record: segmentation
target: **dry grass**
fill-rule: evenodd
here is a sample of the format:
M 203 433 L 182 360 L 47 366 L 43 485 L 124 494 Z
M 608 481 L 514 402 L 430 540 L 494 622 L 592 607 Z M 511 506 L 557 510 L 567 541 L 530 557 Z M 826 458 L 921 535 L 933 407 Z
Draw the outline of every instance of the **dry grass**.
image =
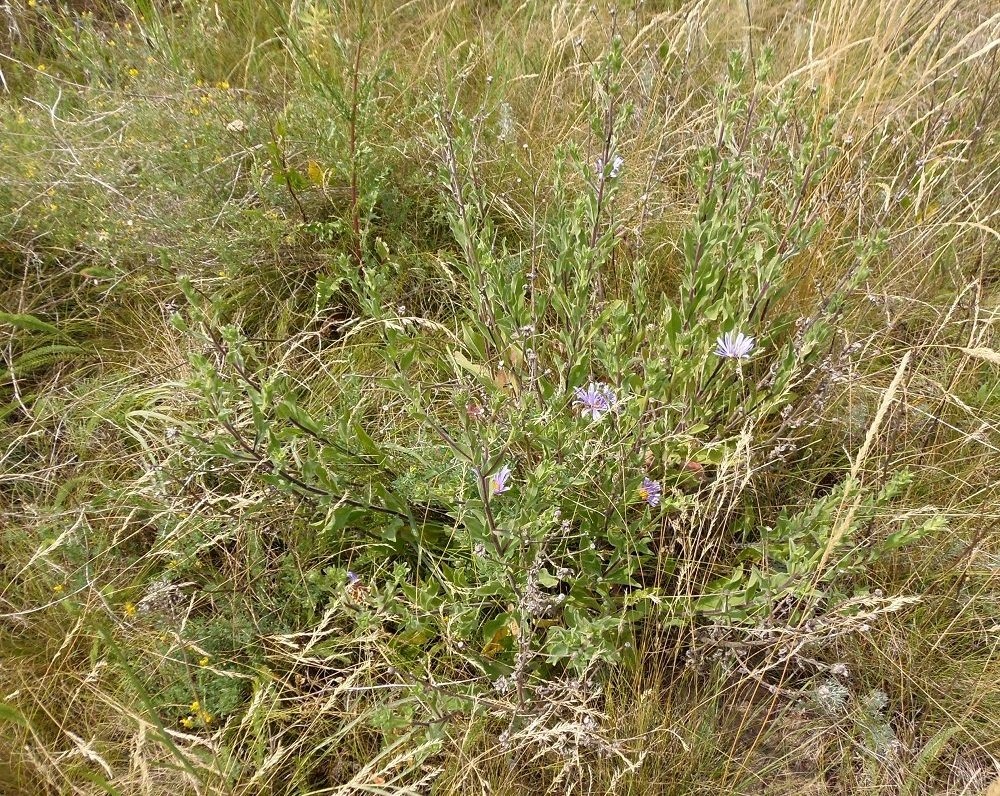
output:
M 997 271 L 1000 258 L 1000 14 L 989 0 L 642 2 L 613 11 L 573 2 L 294 3 L 283 30 L 272 3 L 239 2 L 172 8 L 98 6 L 74 34 L 75 11 L 17 0 L 0 9 L 3 138 L 0 142 L 0 311 L 46 318 L 63 332 L 0 323 L 4 369 L 22 363 L 0 383 L 0 793 L 226 794 L 485 793 L 995 794 L 1000 790 L 1000 540 L 996 533 L 1000 439 Z M 472 115 L 510 114 L 519 158 L 491 140 L 482 142 L 483 179 L 496 188 L 496 220 L 530 251 L 533 222 L 546 213 L 552 154 L 567 141 L 594 148 L 584 109 L 591 95 L 590 68 L 614 31 L 624 39 L 626 92 L 636 110 L 625 155 L 622 263 L 645 256 L 665 293 L 675 289 L 679 234 L 697 202 L 687 175 L 696 150 L 715 136 L 713 87 L 732 48 L 774 49 L 773 70 L 755 92 L 817 91 L 844 151 L 815 190 L 826 226 L 814 249 L 798 261 L 791 307 L 827 294 L 855 260 L 851 241 L 885 229 L 887 248 L 841 322 L 841 336 L 863 352 L 858 369 L 823 410 L 843 431 L 814 452 L 813 482 L 821 485 L 828 463 L 860 448 L 851 471 L 861 482 L 905 465 L 917 473 L 911 510 L 934 505 L 949 529 L 904 550 L 872 572 L 873 587 L 915 599 L 822 646 L 823 663 L 844 663 L 837 704 L 806 699 L 824 670 L 732 671 L 713 662 L 681 668 L 653 640 L 643 666 L 617 674 L 599 697 L 581 683 L 562 683 L 544 720 L 510 736 L 501 718 L 447 726 L 436 752 L 384 743 L 370 722 L 393 665 L 377 634 L 351 645 L 334 622 L 306 621 L 282 601 L 271 566 L 278 551 L 300 551 L 313 530 L 298 510 L 249 479 L 235 486 L 194 463 L 170 431 L 200 411 L 186 383 L 191 342 L 169 324 L 179 274 L 226 298 L 249 333 L 323 404 L 348 400 L 343 384 L 354 383 L 373 407 L 383 402 L 361 338 L 337 346 L 311 304 L 314 282 L 339 252 L 301 232 L 297 220 L 347 206 L 350 184 L 339 139 L 329 137 L 329 92 L 345 83 L 338 38 L 373 82 L 362 130 L 375 162 L 390 171 L 402 204 L 381 234 L 408 247 L 401 302 L 446 316 L 462 297 L 437 254 L 442 229 L 428 179 L 432 95 L 441 94 Z M 265 145 L 283 116 L 282 157 L 305 172 L 311 162 L 326 175 L 294 196 L 274 176 Z M 208 687 L 227 714 L 190 728 L 178 724 Z M 191 584 L 152 609 L 142 604 L 175 566 Z M 407 695 L 392 709 L 436 710 Z M 613 279 L 627 298 L 630 281 L 625 264 Z

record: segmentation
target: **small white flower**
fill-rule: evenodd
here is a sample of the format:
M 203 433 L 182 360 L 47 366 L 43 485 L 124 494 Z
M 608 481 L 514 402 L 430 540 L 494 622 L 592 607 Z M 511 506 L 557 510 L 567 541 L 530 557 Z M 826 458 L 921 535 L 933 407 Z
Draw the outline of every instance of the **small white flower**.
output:
M 610 169 L 606 175 L 610 178 L 616 178 L 624 165 L 624 159 L 619 155 L 615 155 L 610 162 Z M 608 164 L 605 163 L 603 157 L 599 157 L 596 162 L 595 167 L 596 174 L 600 175 L 604 172 Z
M 723 358 L 742 359 L 748 359 L 755 346 L 754 338 L 746 335 L 743 332 L 731 331 L 724 334 L 718 338 L 716 346 L 715 354 Z

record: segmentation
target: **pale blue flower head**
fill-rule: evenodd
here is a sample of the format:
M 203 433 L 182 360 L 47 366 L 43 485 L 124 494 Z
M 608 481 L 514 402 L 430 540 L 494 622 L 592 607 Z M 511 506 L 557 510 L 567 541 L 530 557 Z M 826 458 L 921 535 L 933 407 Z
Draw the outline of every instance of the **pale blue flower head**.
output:
M 594 421 L 598 421 L 608 412 L 617 411 L 618 401 L 614 391 L 610 386 L 602 382 L 591 382 L 586 389 L 579 387 L 574 390 L 574 405 L 580 408 L 584 416 L 589 416 Z
M 509 466 L 504 465 L 489 479 L 489 492 L 490 496 L 498 495 L 507 491 L 510 487 L 510 478 L 512 471 Z
M 734 330 L 726 333 L 718 338 L 716 346 L 715 354 L 721 357 L 740 360 L 748 358 L 755 347 L 754 338 Z
M 660 502 L 662 493 L 662 487 L 659 481 L 653 480 L 644 476 L 642 483 L 637 491 L 640 498 L 652 507 L 658 506 Z

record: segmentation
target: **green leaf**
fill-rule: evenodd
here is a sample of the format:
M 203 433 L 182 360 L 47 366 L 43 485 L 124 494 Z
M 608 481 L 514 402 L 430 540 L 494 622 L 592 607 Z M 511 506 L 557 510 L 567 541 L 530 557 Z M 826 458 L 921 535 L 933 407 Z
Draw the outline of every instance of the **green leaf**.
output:
M 285 399 L 278 405 L 276 413 L 279 419 L 288 419 L 303 427 L 314 434 L 318 435 L 322 435 L 322 428 L 314 419 L 298 406 L 288 399 Z
M 539 584 L 547 588 L 552 588 L 558 585 L 560 580 L 543 568 L 538 573 L 538 580 Z
M 54 325 L 29 314 L 20 314 L 0 312 L 0 323 L 8 324 L 20 329 L 32 331 L 44 332 L 54 336 L 61 336 L 62 332 Z
M 6 383 L 13 377 L 20 378 L 43 369 L 54 363 L 82 353 L 83 349 L 74 345 L 53 343 L 29 350 L 17 358 L 10 369 L 0 370 L 0 384 Z
M 484 381 L 491 382 L 489 371 L 485 367 L 475 364 L 470 360 L 461 352 L 453 349 L 450 353 L 453 360 L 458 367 Z
M 382 449 L 368 433 L 359 420 L 351 417 L 350 424 L 350 430 L 354 435 L 360 446 L 361 450 L 365 453 L 383 460 L 385 455 Z
M 25 718 L 21 712 L 9 704 L 0 702 L 0 722 L 6 722 L 13 723 L 26 728 L 31 728 L 30 722 Z

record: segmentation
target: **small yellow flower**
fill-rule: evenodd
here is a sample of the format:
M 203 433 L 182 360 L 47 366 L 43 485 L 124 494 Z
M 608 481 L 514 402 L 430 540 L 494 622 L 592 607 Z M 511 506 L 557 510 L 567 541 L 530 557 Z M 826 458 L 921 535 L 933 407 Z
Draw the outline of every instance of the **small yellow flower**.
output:
M 128 602 L 124 605 L 123 609 L 125 616 L 130 618 L 135 616 L 137 612 L 136 606 L 132 602 Z
M 32 8 L 36 7 L 37 4 L 37 0 L 27 0 L 27 3 L 28 7 Z
M 212 715 L 205 711 L 201 711 L 199 715 L 203 723 L 207 725 L 211 723 L 213 719 Z
M 200 97 L 200 102 L 203 104 L 211 104 L 212 100 L 212 98 L 208 95 L 204 95 Z
M 197 699 L 191 703 L 190 708 L 191 713 L 197 713 L 200 709 L 200 703 Z
M 191 108 L 189 112 L 191 116 L 196 116 L 200 115 L 200 111 L 199 109 L 195 107 L 196 108 Z
M 181 723 L 184 727 L 189 729 L 193 728 L 194 724 L 194 719 L 192 716 L 188 716 L 181 719 Z
M 45 64 L 39 64 L 37 67 L 38 71 L 45 72 L 47 68 Z
M 56 584 L 52 589 L 55 594 L 62 594 L 65 590 L 65 584 Z
M 204 656 L 199 660 L 198 664 L 203 667 L 208 665 L 209 663 L 209 658 L 208 656 Z
M 224 91 L 230 89 L 230 85 L 227 81 L 223 80 L 219 81 L 215 84 L 217 88 Z
M 128 70 L 128 74 L 132 77 L 136 77 L 139 75 L 139 71 L 135 68 L 131 68 Z

